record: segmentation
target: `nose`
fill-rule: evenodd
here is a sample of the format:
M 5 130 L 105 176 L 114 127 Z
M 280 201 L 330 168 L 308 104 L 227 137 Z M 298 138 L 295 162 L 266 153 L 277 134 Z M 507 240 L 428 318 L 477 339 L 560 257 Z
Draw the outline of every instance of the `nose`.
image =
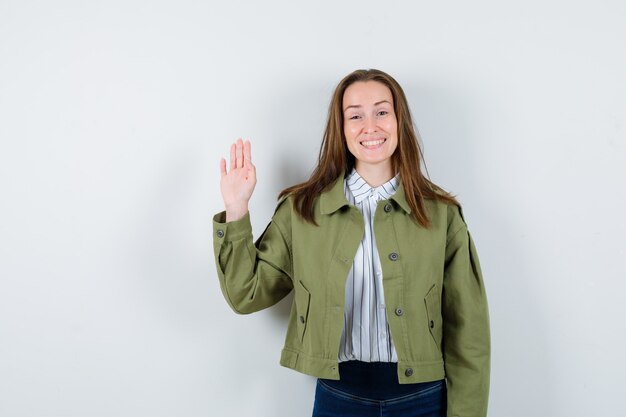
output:
M 365 117 L 364 124 L 364 129 L 365 133 L 375 133 L 377 130 L 376 119 L 373 117 Z

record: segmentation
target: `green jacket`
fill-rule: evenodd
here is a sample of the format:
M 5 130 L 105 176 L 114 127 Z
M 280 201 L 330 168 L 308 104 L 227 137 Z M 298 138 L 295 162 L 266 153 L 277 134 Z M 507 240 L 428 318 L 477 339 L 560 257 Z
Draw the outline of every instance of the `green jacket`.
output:
M 423 382 L 446 378 L 448 390 L 448 417 L 485 417 L 487 412 L 490 369 L 490 337 L 488 307 L 478 256 L 460 207 L 431 199 L 424 201 L 433 228 L 425 229 L 410 217 L 410 210 L 401 184 L 394 195 L 378 202 L 374 220 L 374 231 L 383 271 L 383 287 L 389 325 L 398 356 L 398 379 L 401 384 Z M 319 378 L 339 379 L 338 354 L 344 318 L 345 282 L 364 231 L 364 221 L 362 213 L 347 201 L 343 189 L 343 177 L 339 179 L 314 202 L 314 214 L 319 228 L 304 221 L 294 210 L 291 197 L 280 200 L 271 221 L 254 244 L 249 214 L 236 221 L 225 222 L 225 211 L 213 217 L 214 253 L 221 290 L 232 309 L 239 314 L 252 313 L 275 304 L 294 289 L 295 293 L 280 363 L 284 366 Z

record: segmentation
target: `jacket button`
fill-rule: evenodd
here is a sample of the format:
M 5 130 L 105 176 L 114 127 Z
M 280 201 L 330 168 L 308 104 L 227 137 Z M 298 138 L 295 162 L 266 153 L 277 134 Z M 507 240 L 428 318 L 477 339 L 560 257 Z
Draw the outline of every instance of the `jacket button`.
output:
M 413 375 L 413 369 L 409 367 L 405 371 L 405 376 L 409 377 Z
M 434 328 L 434 321 L 432 320 L 430 320 L 430 321 L 429 325 L 430 323 L 430 328 Z
M 398 258 L 398 254 L 395 252 L 393 252 L 389 254 L 389 259 L 392 261 L 396 261 Z
M 392 205 L 390 203 L 386 203 L 384 207 L 384 211 L 388 213 L 392 211 Z
M 303 316 L 299 316 L 299 319 L 302 324 L 303 322 L 304 324 L 305 320 Z
M 224 236 L 224 231 L 220 229 L 218 229 L 216 233 L 219 238 L 225 237 Z
M 402 316 L 404 312 L 402 308 L 399 307 L 395 309 L 395 314 L 398 316 Z

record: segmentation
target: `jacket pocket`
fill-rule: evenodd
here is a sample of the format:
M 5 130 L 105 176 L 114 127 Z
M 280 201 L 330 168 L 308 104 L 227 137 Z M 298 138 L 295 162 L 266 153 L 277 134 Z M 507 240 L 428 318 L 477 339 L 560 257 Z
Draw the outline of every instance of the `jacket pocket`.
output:
M 296 318 L 297 322 L 298 336 L 301 343 L 304 338 L 305 331 L 307 326 L 309 309 L 310 305 L 310 293 L 304 286 L 300 280 L 297 281 L 298 284 L 295 293 L 295 297 L 297 316 Z
M 427 324 L 429 331 L 440 353 L 441 352 L 442 332 L 441 300 L 437 284 L 434 284 L 425 297 L 425 303 L 428 323 Z

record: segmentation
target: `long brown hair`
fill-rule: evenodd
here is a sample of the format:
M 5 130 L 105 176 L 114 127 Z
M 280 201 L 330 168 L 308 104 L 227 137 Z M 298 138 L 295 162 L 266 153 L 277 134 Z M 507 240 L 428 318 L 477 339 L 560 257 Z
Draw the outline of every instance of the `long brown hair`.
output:
M 411 216 L 423 227 L 429 228 L 431 224 L 424 206 L 424 199 L 434 199 L 460 205 L 455 197 L 438 186 L 425 177 L 421 170 L 423 154 L 418 142 L 418 136 L 413 124 L 408 104 L 403 90 L 394 78 L 382 71 L 374 69 L 361 69 L 353 72 L 343 78 L 334 91 L 329 108 L 327 122 L 320 150 L 317 166 L 308 180 L 280 191 L 278 198 L 292 194 L 295 209 L 305 220 L 315 225 L 313 206 L 316 198 L 341 176 L 350 172 L 355 165 L 355 158 L 348 150 L 344 133 L 343 98 L 345 90 L 355 82 L 377 81 L 388 87 L 392 93 L 394 109 L 398 125 L 398 145 L 391 158 L 393 172 L 398 173 L 405 192 L 405 197 L 411 209 Z

